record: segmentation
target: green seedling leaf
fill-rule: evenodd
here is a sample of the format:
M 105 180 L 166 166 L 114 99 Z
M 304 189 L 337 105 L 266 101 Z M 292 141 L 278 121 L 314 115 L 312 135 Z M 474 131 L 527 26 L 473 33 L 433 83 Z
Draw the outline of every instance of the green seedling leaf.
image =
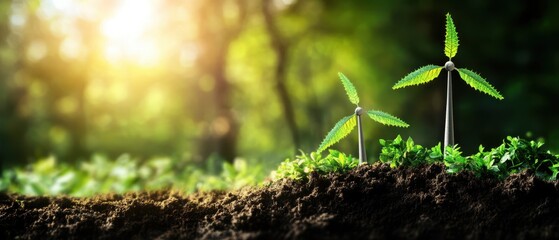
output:
M 462 79 L 469 85 L 473 88 L 479 91 L 487 94 L 500 100 L 504 99 L 504 97 L 490 84 L 482 77 L 476 73 L 470 70 L 466 69 L 457 69 L 458 72 Z
M 357 94 L 356 88 L 354 86 L 351 82 L 343 73 L 339 72 L 338 74 L 340 79 L 349 98 L 350 102 L 356 105 L 358 105 L 360 100 Z
M 380 111 L 371 110 L 367 112 L 368 116 L 375 121 L 385 125 L 401 127 L 409 127 L 409 124 L 408 124 L 400 119 L 387 113 Z
M 327 135 L 320 145 L 317 151 L 319 153 L 323 151 L 332 145 L 336 143 L 345 137 L 355 128 L 356 124 L 356 119 L 354 115 L 350 115 L 345 117 L 338 122 L 336 124 L 332 129 Z
M 459 42 L 458 35 L 454 24 L 450 14 L 448 12 L 446 15 L 446 24 L 445 45 L 445 49 L 444 51 L 446 56 L 450 59 L 456 55 L 458 50 Z
M 420 68 L 414 71 L 406 76 L 393 86 L 393 89 L 397 89 L 409 86 L 415 85 L 424 84 L 431 81 L 439 75 L 443 67 L 432 65 L 428 65 Z

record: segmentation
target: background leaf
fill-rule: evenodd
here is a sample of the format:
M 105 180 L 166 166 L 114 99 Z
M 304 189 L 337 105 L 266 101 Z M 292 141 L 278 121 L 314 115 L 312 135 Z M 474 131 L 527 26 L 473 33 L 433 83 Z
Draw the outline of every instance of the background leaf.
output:
M 407 127 L 410 125 L 398 118 L 382 111 L 371 110 L 366 113 L 373 119 L 373 120 L 385 125 L 401 127 Z
M 432 80 L 438 76 L 443 67 L 432 65 L 428 65 L 420 68 L 414 71 L 406 76 L 393 86 L 393 89 L 397 89 L 413 85 L 417 85 L 426 83 Z
M 446 19 L 446 25 L 445 46 L 445 55 L 450 58 L 454 57 L 457 53 L 459 42 L 458 35 L 454 24 L 450 14 L 448 13 L 447 12 Z
M 349 98 L 350 102 L 351 102 L 356 105 L 360 104 L 359 103 L 359 98 L 357 94 L 357 92 L 354 86 L 351 82 L 343 73 L 339 72 L 338 74 L 346 92 Z
M 466 69 L 457 69 L 462 79 L 469 85 L 475 89 L 482 92 L 501 100 L 505 98 L 490 84 L 482 77 L 474 72 L 470 70 Z
M 347 136 L 353 129 L 356 125 L 356 119 L 354 115 L 350 115 L 345 117 L 339 121 L 327 135 L 320 145 L 317 151 L 319 153 L 323 151 L 330 146 L 336 143 L 340 140 Z

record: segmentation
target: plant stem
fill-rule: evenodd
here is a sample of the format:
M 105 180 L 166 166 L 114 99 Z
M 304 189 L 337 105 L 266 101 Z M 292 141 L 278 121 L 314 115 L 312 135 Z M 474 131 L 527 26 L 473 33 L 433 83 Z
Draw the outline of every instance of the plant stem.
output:
M 358 132 L 359 150 L 359 162 L 360 164 L 366 162 L 367 160 L 366 154 L 366 150 L 364 144 L 364 140 L 362 127 L 361 118 L 361 114 L 356 114 L 358 128 Z
M 447 82 L 446 115 L 445 122 L 444 149 L 444 153 L 446 156 L 446 150 L 447 146 L 451 146 L 454 145 L 454 137 L 453 116 L 453 110 L 452 89 L 452 80 L 451 71 L 447 71 L 448 75 Z

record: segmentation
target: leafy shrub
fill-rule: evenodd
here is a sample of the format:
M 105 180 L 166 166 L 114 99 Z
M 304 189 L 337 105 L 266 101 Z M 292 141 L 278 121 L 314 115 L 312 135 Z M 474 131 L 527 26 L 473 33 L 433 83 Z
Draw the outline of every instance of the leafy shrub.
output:
M 299 179 L 306 179 L 311 172 L 316 172 L 320 174 L 325 174 L 333 172 L 340 173 L 344 173 L 356 167 L 359 163 L 359 159 L 358 159 L 335 150 L 329 150 L 329 154 L 325 157 L 316 152 L 311 152 L 310 154 L 306 154 L 303 152 L 292 160 L 291 159 L 287 159 L 281 163 L 277 170 L 272 173 L 272 178 L 275 180 L 285 178 L 301 180 Z
M 382 147 L 379 159 L 381 162 L 389 164 L 394 168 L 402 165 L 407 166 L 417 166 L 423 164 L 427 164 L 442 160 L 443 155 L 441 151 L 440 143 L 436 146 L 430 149 L 426 149 L 420 145 L 415 145 L 413 139 L 410 137 L 404 142 L 399 134 L 394 140 L 388 140 L 380 139 L 379 141 Z
M 448 148 L 443 158 L 440 143 L 436 146 L 429 149 L 425 148 L 420 145 L 416 145 L 410 137 L 406 142 L 402 140 L 401 136 L 397 136 L 395 140 L 379 140 L 382 147 L 380 157 L 380 162 L 388 164 L 392 167 L 407 166 L 414 166 L 439 162 L 443 163 L 449 173 L 456 173 L 462 171 L 470 171 L 479 176 L 486 175 L 492 175 L 502 179 L 512 174 L 527 170 L 533 171 L 538 177 L 548 180 L 556 180 L 559 169 L 559 155 L 554 155 L 549 151 L 543 150 L 543 142 L 530 141 L 516 137 L 507 137 L 501 145 L 488 151 L 482 146 L 479 147 L 479 152 L 470 156 L 463 156 L 458 146 Z

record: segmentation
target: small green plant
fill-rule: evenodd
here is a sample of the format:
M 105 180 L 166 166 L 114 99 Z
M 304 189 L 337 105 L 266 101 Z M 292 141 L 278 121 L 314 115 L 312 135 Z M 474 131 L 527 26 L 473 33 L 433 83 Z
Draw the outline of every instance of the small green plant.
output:
M 312 172 L 316 172 L 320 174 L 325 174 L 333 172 L 336 173 L 344 173 L 354 168 L 359 165 L 359 161 L 350 155 L 346 155 L 336 150 L 329 150 L 329 154 L 324 158 L 319 152 L 311 152 L 310 154 L 306 154 L 303 152 L 292 160 L 291 159 L 287 159 L 281 163 L 277 170 L 272 173 L 272 178 L 275 180 L 286 178 L 299 180 L 308 178 L 308 175 Z
M 399 136 L 392 140 L 380 140 L 382 147 L 380 157 L 380 162 L 388 164 L 393 168 L 401 166 L 416 166 L 424 164 L 430 164 L 439 162 L 444 164 L 448 173 L 457 173 L 463 171 L 469 171 L 479 176 L 491 175 L 503 179 L 512 174 L 527 170 L 533 171 L 537 177 L 546 180 L 557 180 L 557 175 L 559 172 L 559 155 L 554 155 L 550 151 L 544 150 L 542 142 L 530 141 L 516 137 L 507 137 L 501 145 L 488 151 L 481 145 L 477 154 L 469 156 L 463 156 L 458 146 L 451 146 L 447 148 L 444 157 L 441 151 L 440 143 L 434 147 L 430 148 L 425 148 L 420 145 L 416 145 L 410 137 L 406 142 Z
M 455 65 L 452 61 L 452 58 L 457 54 L 459 43 L 458 35 L 454 24 L 450 14 L 447 12 L 446 19 L 446 29 L 444 53 L 449 59 L 444 66 L 429 65 L 421 67 L 418 69 L 410 73 L 394 85 L 392 89 L 397 89 L 410 86 L 428 83 L 438 76 L 443 68 L 447 71 L 447 95 L 445 127 L 444 147 L 454 145 L 453 111 L 452 94 L 452 71 L 456 70 L 464 81 L 473 88 L 487 94 L 500 100 L 504 97 L 490 84 L 482 77 L 478 74 L 470 70 L 464 68 L 460 69 L 455 67 Z
M 440 144 L 430 149 L 425 148 L 420 145 L 416 145 L 410 136 L 405 142 L 399 134 L 394 140 L 388 140 L 380 139 L 379 141 L 382 148 L 379 158 L 381 162 L 390 164 L 391 167 L 406 166 L 416 166 L 424 164 L 428 164 L 442 161 L 443 157 L 440 146 Z
M 91 160 L 86 160 L 77 165 L 72 165 L 58 162 L 55 157 L 40 159 L 27 166 L 3 170 L 0 180 L 0 191 L 5 191 L 28 195 L 53 195 L 66 194 L 74 196 L 88 196 L 105 193 L 122 193 L 134 191 L 167 189 L 171 188 L 175 190 L 187 192 L 203 191 L 215 189 L 234 189 L 244 186 L 261 184 L 267 175 L 261 164 L 251 164 L 246 160 L 239 158 L 232 163 L 211 161 L 218 166 L 215 172 L 208 171 L 209 166 L 203 167 L 188 165 L 167 157 L 152 158 L 144 160 L 133 158 L 125 154 L 113 160 L 100 155 L 94 155 Z
M 348 78 L 343 73 L 338 73 L 340 79 L 349 98 L 350 102 L 357 106 L 353 115 L 346 116 L 339 121 L 327 135 L 318 148 L 317 152 L 319 153 L 325 150 L 345 137 L 354 129 L 357 124 L 358 127 L 359 153 L 359 161 L 364 162 L 367 160 L 365 151 L 363 133 L 361 121 L 361 115 L 365 112 L 359 105 L 359 97 L 354 86 Z M 369 117 L 375 121 L 385 125 L 401 127 L 408 127 L 408 124 L 396 117 L 384 112 L 375 110 L 370 110 L 366 112 Z

